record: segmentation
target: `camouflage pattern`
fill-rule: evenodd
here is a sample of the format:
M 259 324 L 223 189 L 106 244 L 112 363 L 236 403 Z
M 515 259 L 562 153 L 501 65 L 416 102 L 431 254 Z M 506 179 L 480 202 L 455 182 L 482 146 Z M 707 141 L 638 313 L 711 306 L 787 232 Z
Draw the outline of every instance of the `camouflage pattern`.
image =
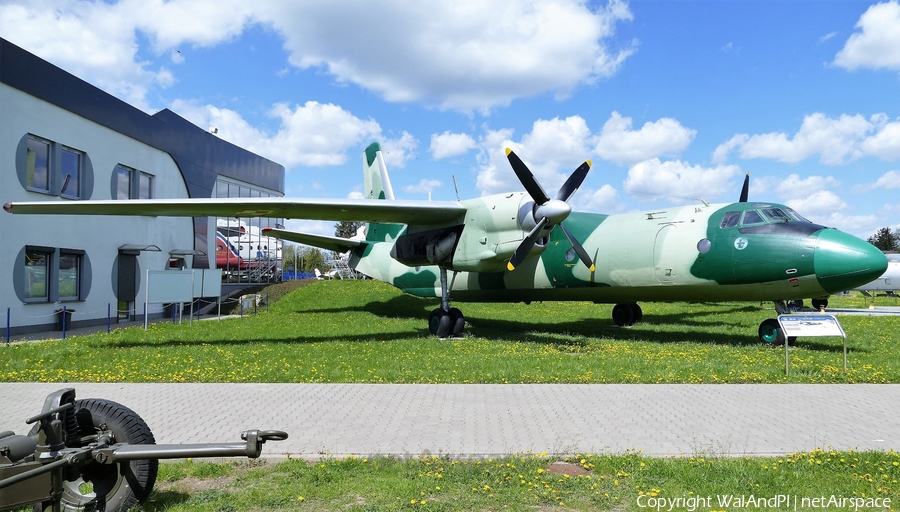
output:
M 888 268 L 885 256 L 870 244 L 839 231 L 794 218 L 766 220 L 764 210 L 791 211 L 787 206 L 768 203 L 740 203 L 675 207 L 617 215 L 572 212 L 565 223 L 582 244 L 596 264 L 594 273 L 580 262 L 562 232 L 553 230 L 514 271 L 506 271 L 506 262 L 527 233 L 519 221 L 519 211 L 531 201 L 525 192 L 489 196 L 460 202 L 466 209 L 465 223 L 450 260 L 441 264 L 448 269 L 451 294 L 454 301 L 505 302 L 566 300 L 617 303 L 678 300 L 779 300 L 821 297 L 871 281 Z M 405 292 L 422 297 L 441 297 L 438 265 L 408 266 L 390 256 L 394 241 L 417 228 L 399 225 L 369 224 L 366 244 L 351 251 L 351 266 L 370 277 L 388 282 Z M 751 211 L 758 212 L 761 222 L 723 227 L 725 216 Z M 367 184 L 376 183 L 382 174 L 377 164 L 365 166 Z M 369 190 L 369 197 L 381 197 L 377 190 Z

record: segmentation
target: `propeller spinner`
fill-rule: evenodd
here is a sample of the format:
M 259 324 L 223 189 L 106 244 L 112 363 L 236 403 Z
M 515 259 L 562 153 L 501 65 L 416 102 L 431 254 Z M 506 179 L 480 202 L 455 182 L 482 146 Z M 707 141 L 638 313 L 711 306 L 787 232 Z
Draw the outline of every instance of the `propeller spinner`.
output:
M 552 227 L 559 226 L 582 262 L 593 272 L 595 267 L 589 255 L 583 247 L 562 223 L 572 211 L 568 201 L 581 185 L 591 167 L 591 160 L 586 161 L 573 172 L 560 189 L 555 198 L 549 198 L 526 165 L 511 149 L 507 148 L 506 154 L 511 166 L 522 184 L 536 204 L 532 214 L 536 224 L 516 249 L 510 259 L 508 265 L 510 271 L 514 270 L 527 256 L 540 236 L 541 231 L 548 225 Z

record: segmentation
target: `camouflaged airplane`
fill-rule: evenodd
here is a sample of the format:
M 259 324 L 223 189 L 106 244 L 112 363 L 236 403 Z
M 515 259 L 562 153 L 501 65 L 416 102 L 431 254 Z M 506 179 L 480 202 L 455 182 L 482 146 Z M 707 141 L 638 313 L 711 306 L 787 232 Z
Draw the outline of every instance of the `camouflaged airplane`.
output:
M 618 326 L 631 326 L 643 318 L 639 301 L 773 301 L 779 314 L 789 312 L 785 300 L 823 297 L 870 282 L 886 271 L 888 259 L 873 245 L 843 232 L 812 223 L 785 205 L 747 201 L 748 176 L 745 180 L 739 202 L 728 204 L 701 204 L 614 215 L 573 212 L 568 202 L 590 171 L 590 160 L 578 167 L 553 198 L 549 197 L 523 162 L 509 149 L 505 150 L 511 166 L 526 190 L 459 201 L 415 201 L 395 199 L 379 144 L 373 143 L 363 152 L 366 199 L 308 199 L 262 198 L 101 201 L 52 201 L 4 204 L 4 209 L 12 213 L 51 214 L 258 217 L 365 222 L 364 237 L 349 239 L 269 229 L 267 235 L 340 252 L 350 252 L 349 263 L 356 270 L 419 297 L 441 297 L 441 306 L 432 311 L 428 323 L 430 332 L 439 337 L 460 336 L 466 324 L 462 312 L 449 301 L 476 302 L 588 301 L 615 304 L 611 317 Z M 763 343 L 784 343 L 785 335 L 776 319 L 766 319 L 757 330 Z

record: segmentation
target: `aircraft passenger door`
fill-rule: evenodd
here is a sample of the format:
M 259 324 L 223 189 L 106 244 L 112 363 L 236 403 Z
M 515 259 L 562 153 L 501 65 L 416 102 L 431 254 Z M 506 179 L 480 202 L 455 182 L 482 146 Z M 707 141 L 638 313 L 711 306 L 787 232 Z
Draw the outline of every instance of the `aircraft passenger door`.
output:
M 674 284 L 676 279 L 676 271 L 675 264 L 676 258 L 674 241 L 677 236 L 677 227 L 673 224 L 666 224 L 660 228 L 655 239 L 653 251 L 654 273 L 657 280 L 663 284 Z M 669 243 L 665 244 L 668 237 Z

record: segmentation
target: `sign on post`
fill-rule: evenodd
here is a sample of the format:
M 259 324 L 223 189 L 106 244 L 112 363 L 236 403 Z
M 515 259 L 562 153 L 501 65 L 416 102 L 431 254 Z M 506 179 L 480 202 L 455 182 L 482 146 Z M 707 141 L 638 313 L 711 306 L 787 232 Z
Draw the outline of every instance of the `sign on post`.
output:
M 846 335 L 835 316 L 831 315 L 817 314 L 815 315 L 778 315 L 778 321 L 786 337 L 785 344 L 785 371 L 787 376 L 789 367 L 787 338 L 796 337 L 839 336 L 843 338 L 844 365 L 845 373 L 847 369 L 847 352 Z

